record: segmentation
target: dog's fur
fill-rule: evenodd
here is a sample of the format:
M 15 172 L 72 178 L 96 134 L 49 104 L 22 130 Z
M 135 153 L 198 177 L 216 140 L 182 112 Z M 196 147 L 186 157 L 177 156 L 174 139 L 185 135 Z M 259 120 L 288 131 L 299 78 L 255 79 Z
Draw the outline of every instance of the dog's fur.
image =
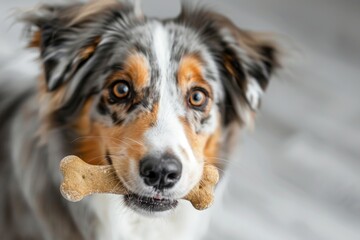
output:
M 112 164 L 119 178 L 130 191 L 142 196 L 178 199 L 186 195 L 200 180 L 204 164 L 214 164 L 223 171 L 226 164 L 221 159 L 226 158 L 233 138 L 238 129 L 251 124 L 260 103 L 260 98 L 267 86 L 271 75 L 279 66 L 277 46 L 267 35 L 241 30 L 224 16 L 202 8 L 183 6 L 181 14 L 177 18 L 161 20 L 143 16 L 139 10 L 130 4 L 108 0 L 59 6 L 43 6 L 22 15 L 22 20 L 30 25 L 30 46 L 39 50 L 43 72 L 37 81 L 29 81 L 29 86 L 1 87 L 0 131 L 3 142 L 0 147 L 0 180 L 2 187 L 0 198 L 0 239 L 199 239 L 206 228 L 206 213 L 197 212 L 186 201 L 180 201 L 177 207 L 155 219 L 145 215 L 159 215 L 148 209 L 138 209 L 130 204 L 124 204 L 122 197 L 103 195 L 89 197 L 78 203 L 71 203 L 62 198 L 59 192 L 60 175 L 59 162 L 65 155 L 74 154 L 93 164 Z M 173 188 L 159 192 L 144 184 L 138 174 L 139 162 L 148 154 L 159 156 L 169 154 L 177 156 L 183 165 L 182 177 Z M 131 97 L 125 101 L 113 100 L 112 86 L 119 80 L 126 80 L 132 89 Z M 189 105 L 188 97 L 193 88 L 206 92 L 206 104 L 199 108 Z

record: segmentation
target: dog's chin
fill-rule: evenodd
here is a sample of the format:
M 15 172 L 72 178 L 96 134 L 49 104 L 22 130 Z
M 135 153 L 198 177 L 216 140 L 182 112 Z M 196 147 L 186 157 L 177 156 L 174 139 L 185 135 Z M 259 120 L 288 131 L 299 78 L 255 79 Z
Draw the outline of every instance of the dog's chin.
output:
M 149 216 L 161 216 L 165 215 L 176 208 L 179 202 L 175 199 L 169 199 L 163 198 L 161 199 L 143 196 L 138 195 L 133 193 L 124 196 L 124 201 L 126 205 L 127 206 L 134 211 L 142 215 Z

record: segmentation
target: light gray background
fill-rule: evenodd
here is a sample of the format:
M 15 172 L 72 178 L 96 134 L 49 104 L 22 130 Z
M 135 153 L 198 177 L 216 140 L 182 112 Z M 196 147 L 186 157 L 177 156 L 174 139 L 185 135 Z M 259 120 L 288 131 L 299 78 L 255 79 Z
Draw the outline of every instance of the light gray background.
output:
M 261 112 L 258 116 L 256 131 L 244 134 L 235 154 L 230 172 L 229 187 L 226 192 L 223 204 L 216 209 L 211 229 L 206 239 L 216 240 L 220 239 L 289 240 L 293 239 L 340 240 L 360 240 L 360 40 L 360 1 L 356 0 L 228 0 L 216 1 L 203 1 L 231 18 L 241 27 L 278 33 L 288 50 L 287 68 L 276 80 L 272 82 L 264 99 Z M 20 41 L 20 26 L 16 25 L 11 28 L 13 7 L 31 7 L 38 1 L 32 0 L 16 0 L 10 1 L 0 0 L 0 74 L 35 75 L 39 70 L 33 61 L 35 54 L 23 49 L 24 41 Z M 180 2 L 172 0 L 143 0 L 144 11 L 153 16 L 165 17 L 174 16 L 179 12 Z

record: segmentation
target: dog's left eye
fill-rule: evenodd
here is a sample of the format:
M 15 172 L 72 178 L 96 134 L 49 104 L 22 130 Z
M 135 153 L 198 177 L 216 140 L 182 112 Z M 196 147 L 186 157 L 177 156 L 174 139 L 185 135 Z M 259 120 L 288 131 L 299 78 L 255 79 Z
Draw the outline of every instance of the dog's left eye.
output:
M 115 82 L 110 89 L 112 94 L 111 94 L 114 99 L 115 97 L 115 100 L 122 100 L 128 98 L 130 95 L 130 88 L 129 84 L 125 81 L 124 80 L 120 80 L 120 81 Z

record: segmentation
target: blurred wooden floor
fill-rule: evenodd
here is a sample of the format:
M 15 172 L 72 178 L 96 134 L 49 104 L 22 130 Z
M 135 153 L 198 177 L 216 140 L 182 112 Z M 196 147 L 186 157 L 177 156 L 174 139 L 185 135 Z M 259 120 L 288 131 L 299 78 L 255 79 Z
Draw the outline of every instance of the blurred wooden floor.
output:
M 228 0 L 218 1 L 212 0 L 211 5 L 234 20 L 239 26 L 251 29 L 277 32 L 290 45 L 291 57 L 284 72 L 271 85 L 263 101 L 263 106 L 258 118 L 256 132 L 246 134 L 242 139 L 230 171 L 229 186 L 224 198 L 225 204 L 216 207 L 211 229 L 206 240 L 230 239 L 259 240 L 360 240 L 360 44 L 360 2 L 356 0 Z M 7 30 L 11 21 L 1 21 L 0 26 L 0 75 L 20 69 L 23 74 L 36 74 L 35 65 L 28 64 L 33 57 L 19 47 L 18 34 L 19 26 Z M 173 16 L 180 10 L 178 1 L 154 0 L 144 0 L 144 7 L 149 14 L 160 16 Z M 0 12 L 2 17 L 12 6 L 31 6 L 35 1 L 18 0 L 10 2 L 1 1 Z

